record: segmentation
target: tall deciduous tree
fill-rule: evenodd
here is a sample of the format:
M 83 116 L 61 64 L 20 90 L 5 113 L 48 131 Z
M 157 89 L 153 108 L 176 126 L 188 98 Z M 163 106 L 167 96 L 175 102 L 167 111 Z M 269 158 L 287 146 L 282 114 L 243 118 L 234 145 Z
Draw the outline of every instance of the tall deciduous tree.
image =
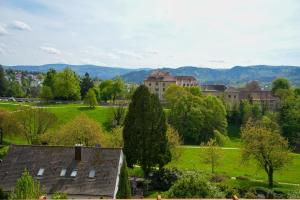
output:
M 15 116 L 18 123 L 17 122 L 19 132 L 24 135 L 27 140 L 28 144 L 35 144 L 39 143 L 39 136 L 45 133 L 50 128 L 54 126 L 57 120 L 57 118 L 55 114 L 49 112 L 44 109 L 38 108 L 30 108 L 22 110 L 21 110 L 15 113 Z
M 5 75 L 3 67 L 0 65 L 0 97 L 3 96 L 7 95 L 6 94 L 7 86 L 7 82 L 5 78 Z
M 89 73 L 85 73 L 85 75 L 81 80 L 80 84 L 81 92 L 81 96 L 84 97 L 85 97 L 90 88 L 93 88 L 94 86 L 93 80 L 90 78 Z
M 130 103 L 128 112 L 125 119 L 123 134 L 124 142 L 124 153 L 125 153 L 128 165 L 131 167 L 135 164 L 139 164 L 147 176 L 152 167 L 158 166 L 161 167 L 170 161 L 171 159 L 166 133 L 167 129 L 165 114 L 157 96 L 150 93 L 145 85 L 140 85 L 133 95 L 131 103 Z
M 71 68 L 66 68 L 61 72 L 57 73 L 57 74 L 55 77 L 54 90 L 55 98 L 65 100 L 79 100 L 80 98 L 80 88 L 79 79 L 75 72 L 72 71 Z
M 84 103 L 88 105 L 89 105 L 90 108 L 95 108 L 96 104 L 97 106 L 97 101 L 95 93 L 93 88 L 90 88 L 86 94 L 85 98 L 84 99 Z
M 258 167 L 262 168 L 266 172 L 268 176 L 268 183 L 271 188 L 273 185 L 273 179 L 274 171 L 282 169 L 291 159 L 287 141 L 281 136 L 278 130 L 274 130 L 264 125 L 264 123 L 256 122 L 249 120 L 246 124 L 242 129 L 241 133 L 243 145 L 242 148 L 242 155 L 244 160 L 248 160 L 253 157 L 257 163 Z

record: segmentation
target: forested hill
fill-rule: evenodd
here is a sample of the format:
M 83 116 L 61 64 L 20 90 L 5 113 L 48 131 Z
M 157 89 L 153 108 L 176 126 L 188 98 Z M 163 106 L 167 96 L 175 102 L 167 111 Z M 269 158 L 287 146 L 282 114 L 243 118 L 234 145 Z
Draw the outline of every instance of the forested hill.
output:
M 244 84 L 249 81 L 253 80 L 257 80 L 264 85 L 268 85 L 277 77 L 283 77 L 287 78 L 291 81 L 293 85 L 297 85 L 300 86 L 300 67 L 292 66 L 275 66 L 257 65 L 255 66 L 236 66 L 232 68 L 228 69 L 217 69 L 205 68 L 193 67 L 187 66 L 174 69 L 170 68 L 162 68 L 161 70 L 170 72 L 171 75 L 189 75 L 193 76 L 197 78 L 201 84 L 219 84 L 234 85 L 236 86 Z M 141 83 L 151 72 L 151 70 L 142 70 L 138 71 L 130 72 L 121 77 L 127 82 Z
M 264 85 L 268 85 L 277 77 L 284 77 L 289 79 L 293 85 L 297 85 L 300 86 L 300 67 L 292 66 L 277 66 L 257 65 L 255 66 L 238 66 L 228 69 L 217 69 L 198 67 L 188 66 L 176 68 L 161 68 L 161 70 L 170 72 L 173 75 L 188 75 L 195 76 L 201 84 L 219 84 L 240 85 L 251 80 L 258 80 Z M 136 67 L 135 69 L 129 68 L 111 67 L 107 67 L 92 65 L 79 65 L 57 64 L 45 64 L 47 65 L 31 66 L 27 65 L 11 66 L 5 66 L 5 69 L 9 67 L 13 69 L 26 71 L 45 72 L 49 69 L 53 68 L 59 71 L 68 66 L 72 68 L 77 74 L 82 75 L 87 72 L 93 77 L 97 77 L 101 79 L 111 79 L 117 76 L 121 76 L 126 82 L 136 83 L 140 83 L 150 74 L 153 69 L 147 68 L 144 69 Z
M 87 71 L 92 77 L 97 77 L 103 79 L 111 79 L 117 76 L 120 76 L 133 71 L 135 71 L 138 69 L 133 69 L 114 67 L 108 67 L 93 65 L 80 65 L 60 64 L 47 64 L 45 65 L 27 65 L 7 66 L 3 66 L 6 68 L 10 68 L 16 70 L 26 71 L 33 72 L 46 72 L 51 68 L 56 70 L 59 71 L 63 70 L 66 67 L 71 67 L 73 71 L 80 75 L 84 75 Z

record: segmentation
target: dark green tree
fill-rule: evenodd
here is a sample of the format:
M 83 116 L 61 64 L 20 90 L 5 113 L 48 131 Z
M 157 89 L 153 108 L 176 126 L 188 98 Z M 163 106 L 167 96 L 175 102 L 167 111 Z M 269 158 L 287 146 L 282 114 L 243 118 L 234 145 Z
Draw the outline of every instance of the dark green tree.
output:
M 119 180 L 119 184 L 118 188 L 117 197 L 119 199 L 129 199 L 131 196 L 131 190 L 130 183 L 128 179 L 128 173 L 126 159 L 124 159 L 121 169 Z
M 47 87 L 51 88 L 53 94 L 54 90 L 53 92 L 55 80 L 56 73 L 57 74 L 55 69 L 49 69 L 47 73 L 43 82 L 43 86 L 47 86 Z
M 134 164 L 140 164 L 147 177 L 152 167 L 158 166 L 162 167 L 171 160 L 171 155 L 168 147 L 168 143 L 166 135 L 167 127 L 165 114 L 157 96 L 150 93 L 145 85 L 140 85 L 133 95 L 125 120 L 123 133 L 124 147 L 124 151 L 127 161 L 129 167 L 133 167 Z
M 280 109 L 280 123 L 282 131 L 283 136 L 288 139 L 289 145 L 295 149 L 296 151 L 300 152 L 300 99 L 299 97 L 297 98 L 291 98 L 283 102 L 283 103 Z
M 282 99 L 285 98 L 285 97 L 290 95 L 291 93 L 290 88 L 291 90 L 291 86 L 288 80 L 285 78 L 280 77 L 280 78 L 275 79 L 272 83 L 272 93 L 277 96 L 278 96 Z
M 7 87 L 7 82 L 5 78 L 5 75 L 3 67 L 0 65 L 0 96 L 5 96 Z
M 111 80 L 105 80 L 101 82 L 99 86 L 100 92 L 100 96 L 101 100 L 106 101 L 111 100 L 112 98 L 112 93 L 113 81 Z
M 89 89 L 94 87 L 94 84 L 92 79 L 90 78 L 89 73 L 85 73 L 85 75 L 81 80 L 80 84 L 81 92 L 81 96 L 84 97 L 85 97 L 86 93 L 90 90 Z

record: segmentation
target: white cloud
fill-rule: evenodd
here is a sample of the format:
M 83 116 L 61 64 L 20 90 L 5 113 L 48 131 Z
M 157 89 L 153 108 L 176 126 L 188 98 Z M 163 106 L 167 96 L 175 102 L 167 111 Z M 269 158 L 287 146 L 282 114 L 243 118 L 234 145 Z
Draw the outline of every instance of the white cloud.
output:
M 8 33 L 3 25 L 0 24 L 0 36 L 7 35 Z
M 0 54 L 3 55 L 5 53 L 3 48 L 0 47 Z
M 9 28 L 23 31 L 31 31 L 32 29 L 29 25 L 24 22 L 16 20 L 14 21 L 13 22 L 9 24 Z
M 41 50 L 49 54 L 56 55 L 61 55 L 61 51 L 57 49 L 52 47 L 43 46 L 39 48 L 41 49 Z
M 143 59 L 143 56 L 135 52 L 126 50 L 115 50 L 116 53 L 124 57 L 125 56 L 134 58 L 139 60 Z

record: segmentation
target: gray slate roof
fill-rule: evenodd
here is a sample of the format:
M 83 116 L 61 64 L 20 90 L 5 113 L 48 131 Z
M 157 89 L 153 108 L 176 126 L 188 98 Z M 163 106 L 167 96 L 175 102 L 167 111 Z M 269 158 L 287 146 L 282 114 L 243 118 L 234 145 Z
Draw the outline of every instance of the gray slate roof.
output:
M 25 167 L 33 177 L 39 181 L 48 194 L 58 191 L 74 195 L 89 195 L 113 197 L 114 195 L 119 168 L 119 164 L 122 153 L 122 149 L 82 147 L 81 161 L 76 161 L 75 158 L 74 147 L 52 146 L 11 145 L 7 154 L 0 164 L 0 187 L 2 187 L 4 191 L 11 191 L 15 188 L 16 181 L 21 175 Z M 69 177 L 73 169 L 78 169 L 77 177 Z M 89 178 L 89 173 L 93 168 L 96 172 L 95 178 Z M 37 174 L 40 168 L 44 168 L 45 170 L 43 176 L 38 177 Z M 66 176 L 64 177 L 60 177 L 61 169 L 67 169 Z

